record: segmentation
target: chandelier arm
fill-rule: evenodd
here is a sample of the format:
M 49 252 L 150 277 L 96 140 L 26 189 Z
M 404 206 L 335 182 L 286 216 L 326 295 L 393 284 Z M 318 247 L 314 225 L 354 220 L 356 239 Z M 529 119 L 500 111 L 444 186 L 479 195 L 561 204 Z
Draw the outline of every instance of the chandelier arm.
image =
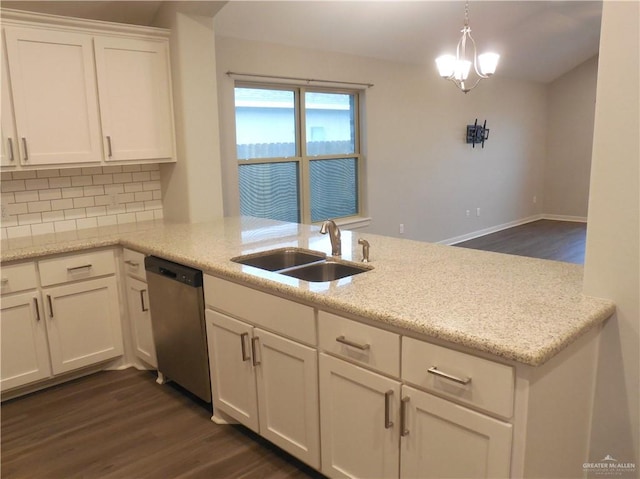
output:
M 477 52 L 475 40 L 472 37 L 469 28 L 468 34 L 468 38 L 470 39 L 473 46 L 473 65 L 475 72 L 481 79 L 485 79 L 489 78 L 489 76 L 482 73 L 478 67 L 477 62 Z M 477 81 L 476 84 L 478 83 Z

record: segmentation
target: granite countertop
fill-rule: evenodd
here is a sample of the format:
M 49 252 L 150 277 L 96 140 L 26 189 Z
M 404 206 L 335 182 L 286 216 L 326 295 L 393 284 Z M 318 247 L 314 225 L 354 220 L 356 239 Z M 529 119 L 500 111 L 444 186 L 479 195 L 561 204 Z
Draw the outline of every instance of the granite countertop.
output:
M 371 243 L 371 271 L 332 282 L 311 283 L 232 262 L 230 258 L 273 248 L 296 247 L 331 253 L 329 236 L 319 234 L 319 227 L 236 216 L 207 223 L 183 224 L 153 222 L 7 241 L 3 241 L 0 258 L 3 263 L 54 254 L 117 244 L 195 267 L 224 278 L 235 280 L 295 299 L 377 321 L 399 328 L 458 344 L 532 366 L 541 365 L 587 331 L 613 314 L 615 306 L 611 301 L 582 295 L 583 266 L 573 264 L 494 253 L 342 230 L 342 259 L 358 261 L 361 248 L 356 242 L 361 236 Z

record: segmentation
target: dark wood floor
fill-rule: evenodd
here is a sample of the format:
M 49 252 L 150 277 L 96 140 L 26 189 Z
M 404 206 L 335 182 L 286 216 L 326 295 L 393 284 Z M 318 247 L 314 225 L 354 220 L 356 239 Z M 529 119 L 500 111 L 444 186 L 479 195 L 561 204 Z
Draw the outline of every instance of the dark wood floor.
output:
M 539 220 L 467 241 L 454 245 L 461 247 L 553 260 L 580 264 L 584 264 L 587 223 L 572 222 L 549 220 Z
M 1 478 L 6 479 L 68 479 L 199 478 L 254 478 L 273 479 L 323 477 L 241 426 L 221 426 L 210 422 L 211 412 L 187 393 L 172 385 L 161 386 L 155 383 L 155 375 L 150 372 L 129 369 L 124 371 L 106 371 L 3 403 L 1 409 Z

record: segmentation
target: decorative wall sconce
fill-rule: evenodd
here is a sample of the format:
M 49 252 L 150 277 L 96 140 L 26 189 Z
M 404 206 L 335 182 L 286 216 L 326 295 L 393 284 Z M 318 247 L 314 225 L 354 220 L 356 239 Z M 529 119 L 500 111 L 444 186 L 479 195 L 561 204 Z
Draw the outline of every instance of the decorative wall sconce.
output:
M 478 120 L 476 119 L 473 125 L 467 125 L 466 143 L 471 143 L 474 149 L 476 144 L 481 144 L 484 149 L 484 142 L 488 139 L 489 135 L 489 130 L 486 126 L 487 121 L 485 120 L 482 126 L 478 125 Z

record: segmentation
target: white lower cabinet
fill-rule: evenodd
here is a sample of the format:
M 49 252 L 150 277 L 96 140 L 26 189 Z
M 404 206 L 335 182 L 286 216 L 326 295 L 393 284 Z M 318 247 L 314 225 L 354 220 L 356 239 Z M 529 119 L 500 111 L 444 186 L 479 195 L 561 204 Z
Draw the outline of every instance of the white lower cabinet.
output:
M 322 456 L 322 472 L 330 477 L 341 478 L 389 478 L 398 477 L 400 455 L 399 442 L 399 424 L 400 382 L 383 376 L 333 357 L 320 353 L 320 385 Z
M 401 478 L 431 478 L 435 479 L 450 478 L 509 478 L 511 448 L 512 426 L 449 401 L 407 386 L 403 386 L 401 404 Z
M 123 350 L 116 277 L 108 277 L 43 289 L 46 301 L 47 326 L 53 373 L 57 374 L 73 370 L 122 355 Z
M 41 309 L 40 292 L 32 291 L 2 298 L 2 303 L 0 317 L 1 343 L 0 348 L 0 390 L 3 391 L 28 384 L 51 376 L 51 370 L 46 327 Z
M 206 309 L 206 318 L 214 410 L 218 409 L 261 435 L 284 450 L 315 468 L 320 468 L 318 384 L 317 379 L 317 353 L 315 349 L 214 311 Z

